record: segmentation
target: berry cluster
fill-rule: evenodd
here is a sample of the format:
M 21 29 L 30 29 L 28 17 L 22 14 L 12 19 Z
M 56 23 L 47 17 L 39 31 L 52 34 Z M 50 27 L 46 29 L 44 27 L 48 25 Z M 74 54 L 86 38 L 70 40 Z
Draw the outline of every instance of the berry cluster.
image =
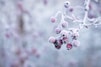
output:
M 55 48 L 60 49 L 63 44 L 67 44 L 66 45 L 67 50 L 69 50 L 73 48 L 74 47 L 78 47 L 80 44 L 79 39 L 78 41 L 79 32 L 81 29 L 86 28 L 87 28 L 92 25 L 96 26 L 96 25 L 100 25 L 101 24 L 99 18 L 101 19 L 101 17 L 97 17 L 92 19 L 93 18 L 89 18 L 89 14 L 91 10 L 90 8 L 92 7 L 91 1 L 89 0 L 85 0 L 84 7 L 78 6 L 83 9 L 84 9 L 84 17 L 85 18 L 81 19 L 75 16 L 75 14 L 73 14 L 74 10 L 74 8 L 77 6 L 73 7 L 71 6 L 70 2 L 66 1 L 65 3 L 64 1 L 64 8 L 66 9 L 65 12 L 58 11 L 55 16 L 52 16 L 50 20 L 51 20 L 52 23 L 56 23 L 58 19 L 57 18 L 58 15 L 61 14 L 61 20 L 57 27 L 56 26 L 55 33 L 59 35 L 58 37 L 53 37 L 52 35 L 49 39 L 49 42 L 54 44 Z M 70 23 L 64 19 L 66 19 L 66 18 L 70 20 L 72 21 L 70 22 L 77 23 L 78 23 L 78 27 L 76 28 L 70 28 L 68 27 Z M 100 22 L 97 24 L 96 23 L 96 22 Z M 86 23 L 87 22 L 89 23 Z
M 51 36 L 49 39 L 49 42 L 54 44 L 55 48 L 60 49 L 63 44 L 66 45 L 67 50 L 69 50 L 73 48 L 71 47 L 76 47 L 80 45 L 80 43 L 77 39 L 79 35 L 78 30 L 76 29 L 72 29 L 70 30 L 66 31 L 68 30 L 59 30 L 61 31 L 57 33 L 57 30 L 56 33 L 60 35 L 60 36 L 56 38 L 56 37 Z M 61 26 L 62 26 L 62 25 L 61 24 Z
M 75 28 L 68 28 L 68 25 L 69 23 L 68 22 L 64 20 L 64 16 L 62 13 L 61 16 L 62 18 L 60 24 L 56 27 L 55 32 L 57 34 L 59 34 L 59 38 L 58 36 L 57 38 L 52 36 L 49 38 L 49 42 L 54 44 L 55 48 L 60 49 L 63 44 L 66 44 L 67 51 L 68 50 L 72 49 L 72 47 L 76 47 L 79 46 L 80 43 L 77 39 L 79 35 L 79 29 Z M 55 17 L 51 17 L 51 22 L 54 23 L 56 22 L 56 18 Z M 67 31 L 66 28 L 67 28 L 69 29 Z M 60 13 L 62 12 L 57 12 Z

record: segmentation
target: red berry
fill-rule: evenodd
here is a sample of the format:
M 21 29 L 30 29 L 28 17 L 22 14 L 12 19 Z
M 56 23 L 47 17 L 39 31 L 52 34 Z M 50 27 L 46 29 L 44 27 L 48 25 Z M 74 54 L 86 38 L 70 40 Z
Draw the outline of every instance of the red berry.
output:
M 62 31 L 61 30 L 60 28 L 56 28 L 55 30 L 56 34 L 58 34 Z
M 59 45 L 63 45 L 63 42 L 60 38 L 59 41 Z
M 72 43 L 74 47 L 76 47 L 80 46 L 80 42 L 77 40 L 73 40 Z
M 65 28 L 68 26 L 68 22 L 65 21 L 61 23 L 62 27 Z
M 57 49 L 60 49 L 62 47 L 59 45 L 55 45 L 56 50 Z
M 73 49 L 72 48 L 72 44 L 68 43 L 66 46 L 67 50 Z
M 56 46 L 60 46 L 64 43 L 63 42 L 60 38 L 59 40 L 55 40 L 54 45 Z
M 63 37 L 63 43 L 67 43 L 68 42 L 68 38 L 67 37 Z
M 50 44 L 51 43 L 54 43 L 56 39 L 54 38 L 56 37 L 51 36 L 49 39 Z
M 56 22 L 56 18 L 55 17 L 51 17 L 51 21 L 52 23 Z

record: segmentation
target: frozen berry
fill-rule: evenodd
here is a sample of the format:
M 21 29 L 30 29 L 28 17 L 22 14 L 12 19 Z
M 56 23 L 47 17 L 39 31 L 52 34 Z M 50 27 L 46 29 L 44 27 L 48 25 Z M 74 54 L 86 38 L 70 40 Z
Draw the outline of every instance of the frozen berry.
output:
M 60 38 L 58 41 L 59 46 L 60 45 L 64 44 L 63 43 L 63 42 Z
M 58 34 L 62 31 L 61 30 L 60 28 L 56 28 L 55 30 L 56 34 Z
M 78 34 L 80 33 L 76 32 L 72 34 L 72 36 L 77 37 L 80 35 Z
M 72 48 L 72 44 L 68 43 L 66 46 L 67 50 L 73 49 Z
M 68 31 L 64 30 L 62 30 L 60 34 L 62 35 L 60 36 L 67 37 L 68 35 Z
M 57 49 L 60 49 L 62 47 L 59 45 L 55 45 L 56 50 Z
M 64 7 L 67 8 L 70 6 L 70 2 L 69 1 L 65 1 L 67 2 L 64 2 Z
M 56 37 L 51 36 L 49 39 L 50 44 L 51 43 L 54 43 L 56 39 L 54 38 Z
M 59 40 L 55 40 L 54 45 L 60 45 L 60 47 L 63 43 L 63 42 L 60 38 Z
M 61 23 L 61 25 L 64 29 L 65 28 L 68 26 L 68 22 L 65 21 Z
M 69 11 L 72 12 L 73 12 L 73 8 L 69 8 Z
M 67 37 L 63 37 L 63 43 L 67 43 L 68 42 L 68 38 Z
M 73 40 L 72 42 L 73 46 L 77 47 L 80 46 L 80 42 L 77 40 Z
M 54 23 L 56 22 L 56 18 L 55 17 L 51 17 L 51 22 Z

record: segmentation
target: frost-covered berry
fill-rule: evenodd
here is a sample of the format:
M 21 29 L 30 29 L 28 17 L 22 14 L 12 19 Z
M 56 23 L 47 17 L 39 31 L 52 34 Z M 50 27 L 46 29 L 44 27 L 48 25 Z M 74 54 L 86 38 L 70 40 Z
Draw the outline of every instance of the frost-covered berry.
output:
M 55 17 L 51 17 L 51 19 L 50 19 L 52 23 L 55 23 L 56 22 L 56 18 Z
M 70 9 L 69 7 L 69 12 L 73 12 L 74 9 L 71 7 Z
M 65 1 L 67 2 L 64 2 L 64 7 L 67 8 L 70 6 L 70 2 L 69 1 Z
M 55 45 L 56 50 L 57 49 L 60 49 L 61 47 L 61 45 Z
M 60 45 L 64 44 L 63 43 L 63 42 L 60 38 L 58 41 L 59 46 Z
M 61 26 L 64 28 L 68 27 L 68 22 L 64 21 L 65 22 L 61 22 Z
M 56 28 L 55 30 L 56 34 L 58 34 L 62 31 L 61 30 L 60 28 Z
M 80 35 L 78 34 L 80 33 L 77 32 L 73 33 L 73 35 L 74 36 L 78 37 Z
M 68 42 L 68 38 L 67 37 L 63 37 L 63 39 L 62 37 L 63 43 L 67 43 Z
M 67 37 L 68 35 L 68 31 L 64 30 L 62 30 L 60 34 L 62 35 L 60 36 Z
M 80 36 L 79 35 L 79 34 L 80 33 L 76 32 L 72 34 L 73 39 L 74 39 Z
M 80 46 L 80 42 L 77 40 L 73 40 L 72 42 L 73 46 L 77 47 Z
M 69 42 L 66 46 L 67 50 L 73 49 L 72 48 L 72 44 L 70 43 Z
M 56 49 L 60 49 L 63 43 L 64 42 L 60 39 L 56 39 L 58 40 L 55 40 L 54 45 Z
M 72 29 L 71 32 L 73 37 L 78 37 L 79 36 L 79 32 L 78 31 L 80 30 L 76 29 Z
M 55 40 L 54 45 L 60 45 L 60 47 L 63 43 L 64 42 L 60 39 L 56 39 L 58 40 Z
M 54 43 L 56 39 L 54 38 L 56 37 L 51 36 L 48 41 L 51 43 Z

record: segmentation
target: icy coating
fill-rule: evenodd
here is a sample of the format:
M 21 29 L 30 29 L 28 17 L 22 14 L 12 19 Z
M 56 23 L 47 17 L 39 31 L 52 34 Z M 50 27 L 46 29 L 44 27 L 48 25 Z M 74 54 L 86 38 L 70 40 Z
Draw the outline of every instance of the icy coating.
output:
M 0 0 L 0 67 L 101 67 L 101 0 Z

